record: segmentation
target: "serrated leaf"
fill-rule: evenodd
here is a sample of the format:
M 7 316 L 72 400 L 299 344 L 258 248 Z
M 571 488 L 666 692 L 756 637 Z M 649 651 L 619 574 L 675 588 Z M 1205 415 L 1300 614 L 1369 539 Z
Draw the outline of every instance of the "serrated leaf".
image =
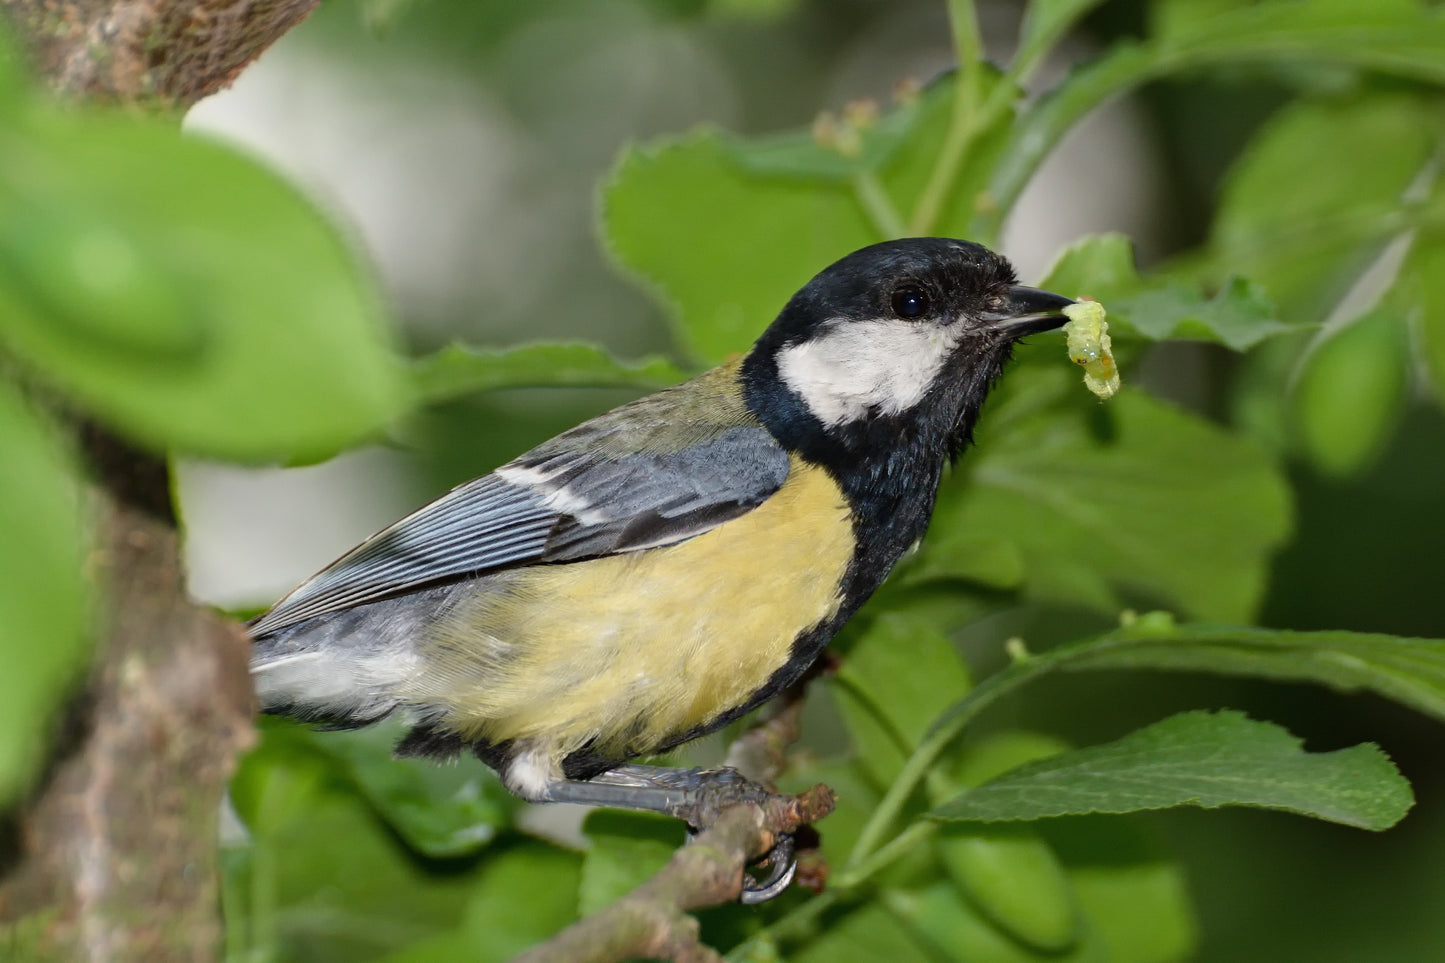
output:
M 1217 342 L 1240 352 L 1267 338 L 1296 329 L 1278 319 L 1273 303 L 1258 286 L 1240 278 L 1231 278 L 1210 297 L 1196 287 L 1176 282 L 1144 279 L 1136 272 L 1132 242 L 1120 234 L 1103 234 L 1080 239 L 1062 252 L 1040 286 L 1072 296 L 1093 298 L 1104 304 L 1111 323 L 1152 340 L 1191 339 Z
M 933 817 L 948 820 L 1007 821 L 1097 813 L 1115 814 L 1188 805 L 1209 808 L 1238 805 L 1283 810 L 1360 828 L 1381 830 L 1398 823 L 1414 802 L 1409 786 L 1380 749 L 1368 743 L 1328 753 L 1305 753 L 1301 741 L 1276 725 L 1248 719 L 1242 712 L 1185 712 L 1136 731 L 1112 743 L 1076 750 L 1022 766 L 933 810 Z
M 411 363 L 416 393 L 428 403 L 435 403 L 478 392 L 519 387 L 634 387 L 657 390 L 683 380 L 687 373 L 663 357 L 652 356 L 633 362 L 620 361 L 598 346 L 581 342 L 532 344 L 494 350 L 455 344 Z
M 1113 633 L 1084 644 L 1061 665 L 1068 670 L 1144 668 L 1207 672 L 1283 680 L 1317 682 L 1345 692 L 1371 691 L 1445 721 L 1445 640 L 1409 638 L 1390 635 L 1336 631 L 1303 632 L 1201 623 L 1180 625 L 1151 615 Z
M 1034 367 L 1014 371 L 981 424 L 979 448 L 965 456 L 966 476 L 946 482 L 917 569 L 924 575 L 947 570 L 946 558 L 976 538 L 999 538 L 1015 544 L 1024 561 L 1024 592 L 1038 597 L 1082 603 L 1111 611 L 1121 607 L 1120 590 L 1158 596 L 1189 612 L 1212 618 L 1246 619 L 1260 599 L 1272 554 L 1290 530 L 1290 493 L 1277 465 L 1251 442 L 1143 394 L 1126 390 L 1105 406 L 1076 406 L 1065 413 L 1051 407 L 1066 393 L 1075 391 L 1069 371 Z
M 752 178 L 739 168 L 722 134 L 703 129 L 682 140 L 636 148 L 625 154 L 603 188 L 603 222 L 606 242 L 615 259 L 651 286 L 674 314 L 677 335 L 692 357 L 712 363 L 742 350 L 774 319 L 788 298 L 824 265 L 876 239 L 863 213 L 845 187 L 771 178 Z
M 885 239 L 848 183 L 792 158 L 790 177 L 749 169 L 775 153 L 767 142 L 753 155 L 754 144 L 705 128 L 683 137 L 627 150 L 602 188 L 603 241 L 619 264 L 645 282 L 670 310 L 681 345 L 697 360 L 716 362 L 747 348 L 798 289 L 827 264 L 863 246 Z M 945 134 L 956 84 L 942 84 L 926 99 L 901 148 L 887 155 L 876 172 L 879 188 L 901 219 L 921 194 Z M 1003 113 L 994 128 L 980 133 L 933 226 L 939 234 L 961 233 L 977 202 L 978 188 L 1004 138 L 1011 115 Z M 890 113 L 878 125 L 886 131 L 894 121 Z M 987 83 L 1001 83 L 996 74 L 988 73 Z
M 1136 331 L 1153 340 L 1201 340 L 1221 343 L 1237 351 L 1247 350 L 1267 338 L 1298 329 L 1280 320 L 1272 302 L 1258 285 L 1239 277 L 1230 277 L 1212 297 L 1201 294 L 1197 289 L 1180 284 L 1156 286 L 1106 305 L 1111 315 L 1117 315 Z
M 298 194 L 260 166 L 229 150 L 139 118 L 91 112 L 40 114 L 28 128 L 7 132 L 0 171 L 0 341 L 11 354 L 121 432 L 158 448 L 242 460 L 298 460 L 322 457 L 377 431 L 410 406 L 401 366 L 389 349 L 379 292 L 334 229 Z
M 7 384 L 0 380 L 0 439 L 4 439 L 0 467 L 0 610 L 0 744 L 0 811 L 25 791 L 46 750 L 55 712 L 68 686 L 82 675 L 90 649 L 87 621 L 87 591 L 82 575 L 82 513 L 74 467 L 48 424 Z

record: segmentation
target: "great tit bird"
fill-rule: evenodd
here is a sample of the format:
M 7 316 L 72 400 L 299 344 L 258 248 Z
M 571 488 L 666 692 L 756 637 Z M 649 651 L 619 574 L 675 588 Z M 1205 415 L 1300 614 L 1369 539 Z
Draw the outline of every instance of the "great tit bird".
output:
M 795 295 L 744 357 L 587 421 L 451 492 L 368 539 L 297 588 L 252 624 L 252 670 L 263 710 L 342 727 L 362 726 L 400 711 L 412 726 L 397 752 L 449 756 L 467 748 L 499 773 L 510 790 L 526 800 L 579 802 L 691 815 L 691 793 L 735 775 L 628 765 L 634 757 L 664 752 L 738 718 L 799 678 L 927 528 L 944 466 L 968 444 L 981 406 L 1020 336 L 1060 327 L 1069 298 L 1019 285 L 1007 260 L 974 242 L 914 237 L 868 246 L 828 266 Z M 787 886 L 792 861 L 773 853 L 774 878 L 750 891 L 755 902 Z

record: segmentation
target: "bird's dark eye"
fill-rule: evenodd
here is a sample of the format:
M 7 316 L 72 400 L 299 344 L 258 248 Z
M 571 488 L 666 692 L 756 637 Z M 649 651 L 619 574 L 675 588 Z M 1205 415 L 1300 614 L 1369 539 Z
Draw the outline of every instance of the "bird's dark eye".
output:
M 892 296 L 891 307 L 896 316 L 906 319 L 915 319 L 921 317 L 929 310 L 930 302 L 927 294 L 917 288 L 906 287 L 898 289 Z

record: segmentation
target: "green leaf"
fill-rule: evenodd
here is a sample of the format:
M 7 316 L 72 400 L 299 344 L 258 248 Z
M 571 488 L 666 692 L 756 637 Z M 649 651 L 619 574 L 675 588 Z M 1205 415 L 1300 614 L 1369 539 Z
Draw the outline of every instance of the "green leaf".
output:
M 1303 100 L 1280 110 L 1267 123 L 1230 171 L 1220 201 L 1210 243 L 1214 271 L 1240 273 L 1265 285 L 1289 320 L 1321 322 L 1344 296 L 1387 238 L 1409 231 L 1413 221 L 1405 215 L 1407 195 L 1435 156 L 1442 134 L 1440 99 L 1416 94 L 1368 91 L 1342 100 Z
M 1092 9 L 1101 4 L 1104 0 L 1032 0 L 1026 6 L 1020 31 L 1019 46 L 1010 75 L 1026 74 L 1031 67 L 1039 64 L 1056 43 L 1062 38 L 1069 28 Z
M 246 946 L 253 959 L 354 960 L 373 958 L 452 931 L 461 923 L 471 888 L 470 878 L 462 872 L 437 873 L 405 847 L 351 788 L 330 778 L 331 762 L 299 746 L 268 742 L 242 761 L 238 809 L 251 831 L 250 842 L 227 853 L 226 881 L 228 924 L 243 931 L 228 935 L 228 946 Z
M 885 907 L 885 901 L 873 900 L 825 917 L 822 928 L 804 945 L 792 951 L 788 956 L 789 963 L 875 963 L 881 959 L 895 963 L 934 963 L 936 956 L 921 944 L 914 931 L 898 918 L 898 914 Z
M 678 819 L 642 813 L 599 809 L 588 814 L 582 829 L 590 842 L 583 859 L 578 911 L 585 916 L 602 909 L 649 879 L 665 866 L 679 847 L 685 843 L 685 831 Z
M 1069 880 L 1052 846 L 1031 826 L 985 826 L 957 824 L 944 827 L 934 847 L 947 874 L 978 911 L 1013 938 L 1031 946 L 1058 951 L 1077 943 L 1080 935 L 1079 913 Z M 989 734 L 966 747 L 952 769 L 953 782 L 972 788 L 1027 762 L 1065 752 L 1071 747 L 1054 737 L 1026 731 L 1008 730 Z M 941 779 L 930 783 L 929 798 L 940 802 Z
M 1306 357 L 1293 396 L 1294 411 L 1305 448 L 1316 466 L 1330 475 L 1341 476 L 1353 475 L 1368 467 L 1386 446 L 1408 402 L 1410 351 L 1403 317 L 1395 306 L 1374 310 L 1331 336 Z
M 878 239 L 847 187 L 748 175 L 736 162 L 736 147 L 717 131 L 702 129 L 684 139 L 635 148 L 625 154 L 602 188 L 604 240 L 615 260 L 647 282 L 674 313 L 678 337 L 691 356 L 713 363 L 746 348 L 814 272 L 843 255 Z
M 55 712 L 68 686 L 81 677 L 90 651 L 87 593 L 82 574 L 81 506 L 73 465 L 48 426 L 6 382 L 0 381 L 0 438 L 4 441 L 0 462 L 0 586 L 0 720 L 0 811 L 21 795 L 28 786 L 48 746 Z
M 376 35 L 385 35 L 416 6 L 419 0 L 363 0 L 359 6 L 362 21 L 367 30 Z
M 39 115 L 27 129 L 0 132 L 0 344 L 103 420 L 140 441 L 164 449 L 242 460 L 320 458 L 376 432 L 409 407 L 403 369 L 388 347 L 380 295 L 336 231 L 297 193 L 263 168 L 231 151 L 142 119 L 92 112 Z
M 1370 691 L 1445 721 L 1445 641 L 1342 631 L 1304 632 L 1209 624 L 1178 625 L 1153 613 L 1110 634 L 1080 645 L 1061 665 L 1067 670 L 1121 669 L 1162 669 L 1205 672 L 1292 681 L 1316 682 L 1344 692 Z
M 435 403 L 478 392 L 521 387 L 636 387 L 655 390 L 684 380 L 686 373 L 663 357 L 651 356 L 635 362 L 621 362 L 596 345 L 578 342 L 533 344 L 495 350 L 453 345 L 411 363 L 416 393 L 427 403 Z
M 795 134 L 783 162 L 777 138 L 751 143 L 705 128 L 681 138 L 628 149 L 602 187 L 603 241 L 618 264 L 644 282 L 670 310 L 680 342 L 692 358 L 713 363 L 746 349 L 798 289 L 827 264 L 865 245 L 886 239 L 889 229 L 870 213 L 879 202 L 892 207 L 890 220 L 899 222 L 923 190 L 947 130 L 957 85 L 945 82 L 932 88 L 917 105 L 903 107 L 879 120 L 879 137 L 907 133 L 905 148 L 868 155 L 877 188 L 875 195 L 859 190 L 809 158 Z M 978 200 L 978 189 L 1006 133 L 1011 114 L 1004 112 L 993 127 L 979 135 L 944 202 L 938 233 L 961 233 Z M 1004 82 L 992 73 L 984 75 L 988 86 Z
M 858 129 L 856 150 L 845 151 L 820 143 L 815 129 L 800 129 L 748 139 L 730 137 L 725 142 L 732 158 L 744 172 L 754 176 L 792 178 L 844 184 L 860 173 L 880 171 L 924 125 L 942 126 L 952 105 L 954 78 L 950 73 L 934 80 L 921 95 L 886 112 L 873 123 Z
M 1418 297 L 1420 306 L 1420 330 L 1425 366 L 1434 386 L 1437 398 L 1445 398 L 1445 237 L 1437 232 L 1417 242 L 1410 256 L 1408 275 L 1412 292 Z
M 1043 960 L 1073 963 L 1105 963 L 1097 945 L 1080 945 L 1066 951 L 1043 951 L 1023 945 L 999 928 L 953 886 L 943 881 L 920 888 L 883 890 L 878 900 L 931 951 L 931 960 L 986 961 L 993 963 L 1029 963 Z M 877 959 L 890 959 L 886 954 Z
M 1084 945 L 1102 945 L 1102 958 L 1114 963 L 1169 963 L 1194 957 L 1199 935 L 1182 867 L 1161 848 L 1137 819 L 1093 816 L 1056 818 L 1036 825 L 1064 864 L 1085 925 Z
M 1230 277 L 1214 295 L 1206 297 L 1193 287 L 1177 284 L 1153 287 L 1106 305 L 1111 315 L 1117 315 L 1136 331 L 1155 341 L 1186 339 L 1212 341 L 1239 351 L 1247 350 L 1266 338 L 1296 330 L 1295 326 L 1281 322 L 1272 302 L 1258 285 L 1238 277 Z
M 1103 302 L 1110 309 L 1114 300 L 1137 292 L 1143 283 L 1136 267 L 1133 243 L 1126 235 L 1111 232 L 1079 238 L 1058 254 L 1039 286 L 1072 297 L 1086 297 Z
M 953 882 L 992 924 L 1026 945 L 1045 951 L 1060 952 L 1072 946 L 1080 936 L 1080 921 L 1067 876 L 1051 845 L 1029 826 L 1018 825 L 983 826 L 957 824 L 945 826 L 933 846 Z
M 582 858 L 577 854 L 540 841 L 519 841 L 486 862 L 472 893 L 464 919 L 465 932 L 469 934 L 470 952 L 455 958 L 484 963 L 507 961 L 527 947 L 543 941 L 576 920 L 578 894 L 582 871 Z M 418 963 L 428 958 L 417 957 Z
M 1246 619 L 1261 598 L 1271 555 L 1289 533 L 1290 495 L 1278 468 L 1252 443 L 1136 391 L 1124 391 L 1107 405 L 1076 404 L 1064 413 L 1052 408 L 1067 392 L 1082 395 L 1066 369 L 1038 367 L 1014 371 L 981 423 L 979 450 L 964 456 L 965 477 L 946 483 L 918 564 L 919 576 L 948 573 L 950 556 L 982 537 L 1012 542 L 1024 560 L 1026 594 L 1076 602 L 1111 611 L 1121 607 L 1120 589 L 1158 596 L 1194 614 L 1217 618 Z
M 392 751 L 409 727 L 399 722 L 387 722 L 357 730 L 325 732 L 291 726 L 277 729 L 280 738 L 299 738 L 332 759 L 340 772 L 350 779 L 383 820 L 413 849 L 432 858 L 448 858 L 474 852 L 490 843 L 500 831 L 510 826 L 517 802 L 483 764 L 468 755 L 450 766 L 422 758 L 396 758 Z
M 1136 731 L 1112 743 L 1077 750 L 1022 766 L 935 809 L 931 815 L 945 820 L 1009 821 L 1094 813 L 1123 813 L 1188 805 L 1210 808 L 1233 805 L 1278 809 L 1365 829 L 1382 830 L 1400 821 L 1414 801 L 1408 784 L 1378 747 L 1366 744 L 1326 753 L 1305 753 L 1301 741 L 1276 725 L 1250 720 L 1240 712 L 1185 712 Z
M 1167 0 L 1153 5 L 1153 33 L 1161 49 L 1192 58 L 1226 55 L 1261 57 L 1269 53 L 1281 59 L 1332 60 L 1437 82 L 1445 80 L 1445 65 L 1440 58 L 1445 49 L 1445 22 L 1416 0 L 1378 0 L 1364 5 L 1353 0 L 1276 0 L 1261 2 L 1246 0 Z
M 25 108 L 32 92 L 32 84 L 26 68 L 29 64 L 28 58 L 12 35 L 9 20 L 0 24 L 0 117 L 9 117 Z
M 1004 963 L 1047 960 L 1062 963 L 1169 963 L 1190 957 L 1198 937 L 1181 867 L 1160 852 L 1135 820 L 1106 817 L 1066 817 L 1037 824 L 1040 831 L 1060 859 L 1080 922 L 1079 939 L 1065 952 L 1042 952 L 1025 946 L 992 923 L 955 887 L 941 881 L 920 889 L 884 890 L 880 895 L 887 906 L 937 950 L 937 959 L 982 960 Z
M 1273 304 L 1257 285 L 1232 277 L 1212 296 L 1206 297 L 1193 285 L 1140 278 L 1135 267 L 1132 242 L 1121 234 L 1103 234 L 1082 239 L 1069 246 L 1056 261 L 1040 287 L 1077 297 L 1089 297 L 1104 303 L 1111 324 L 1153 340 L 1190 339 L 1218 342 L 1238 351 L 1247 350 L 1264 339 L 1295 329 L 1278 320 Z
M 968 236 L 985 240 L 996 237 L 1005 218 L 1041 163 L 1080 120 L 1103 103 L 1143 84 L 1176 74 L 1224 65 L 1255 64 L 1273 70 L 1292 65 L 1322 65 L 1374 71 L 1438 84 L 1445 83 L 1445 18 L 1411 0 L 1391 0 L 1385 3 L 1361 3 L 1356 0 L 1298 0 L 1211 3 L 1183 0 L 1155 4 L 1155 35 L 1143 43 L 1122 43 L 1069 76 L 1068 80 L 1029 107 L 1011 128 L 1011 135 L 992 169 L 987 191 L 992 203 L 980 206 Z M 1342 136 L 1333 146 L 1352 154 L 1355 148 Z M 1320 164 L 1332 162 L 1332 149 L 1317 158 Z M 1358 147 L 1374 146 L 1365 140 Z
M 954 644 L 928 620 L 892 612 L 873 619 L 855 643 L 848 648 L 830 685 L 863 765 L 883 786 L 892 780 L 937 715 L 971 688 L 971 676 Z
M 959 759 L 953 771 L 954 780 L 962 786 L 975 787 L 1023 764 L 1062 753 L 1072 748 L 1069 744 L 1051 735 L 1024 730 L 1005 730 L 988 734 L 975 742 L 971 742 Z

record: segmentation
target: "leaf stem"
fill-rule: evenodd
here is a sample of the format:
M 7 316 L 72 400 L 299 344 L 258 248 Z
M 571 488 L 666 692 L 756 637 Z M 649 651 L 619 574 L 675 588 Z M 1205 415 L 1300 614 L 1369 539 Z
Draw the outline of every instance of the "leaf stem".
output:
M 892 842 L 880 846 L 884 835 L 898 818 L 908 800 L 927 777 L 938 757 L 981 712 L 997 700 L 1020 686 L 1071 662 L 1097 656 L 1106 651 L 1158 643 L 1160 637 L 1147 631 L 1140 634 L 1114 633 L 1061 646 L 1017 661 L 983 681 L 946 711 L 925 735 L 866 823 L 841 874 L 842 878 L 851 879 L 864 865 L 873 866 L 871 857 L 892 847 Z M 907 829 L 898 839 L 908 835 Z
M 852 182 L 855 196 L 882 241 L 906 236 L 907 227 L 899 210 L 878 179 L 872 171 L 862 170 L 854 175 Z
M 939 823 L 921 820 L 912 824 L 901 833 L 855 864 L 851 860 L 848 866 L 829 883 L 845 893 L 857 887 L 910 851 L 916 846 L 930 839 L 938 831 Z
M 881 839 L 895 821 L 909 798 L 927 775 L 930 768 L 944 750 L 981 711 L 1001 696 L 1025 682 L 1052 669 L 1059 660 L 1057 654 L 1066 650 L 1058 649 L 1022 662 L 1017 662 L 982 682 L 949 710 L 923 739 L 868 820 L 841 875 L 847 879 L 872 863 L 869 857 L 880 851 Z
M 943 144 L 916 204 L 908 226 L 909 233 L 916 236 L 928 235 L 934 231 L 967 153 L 982 126 L 979 122 L 979 98 L 982 74 L 982 46 L 973 0 L 949 0 L 948 7 L 953 42 L 958 63 L 953 111 Z

